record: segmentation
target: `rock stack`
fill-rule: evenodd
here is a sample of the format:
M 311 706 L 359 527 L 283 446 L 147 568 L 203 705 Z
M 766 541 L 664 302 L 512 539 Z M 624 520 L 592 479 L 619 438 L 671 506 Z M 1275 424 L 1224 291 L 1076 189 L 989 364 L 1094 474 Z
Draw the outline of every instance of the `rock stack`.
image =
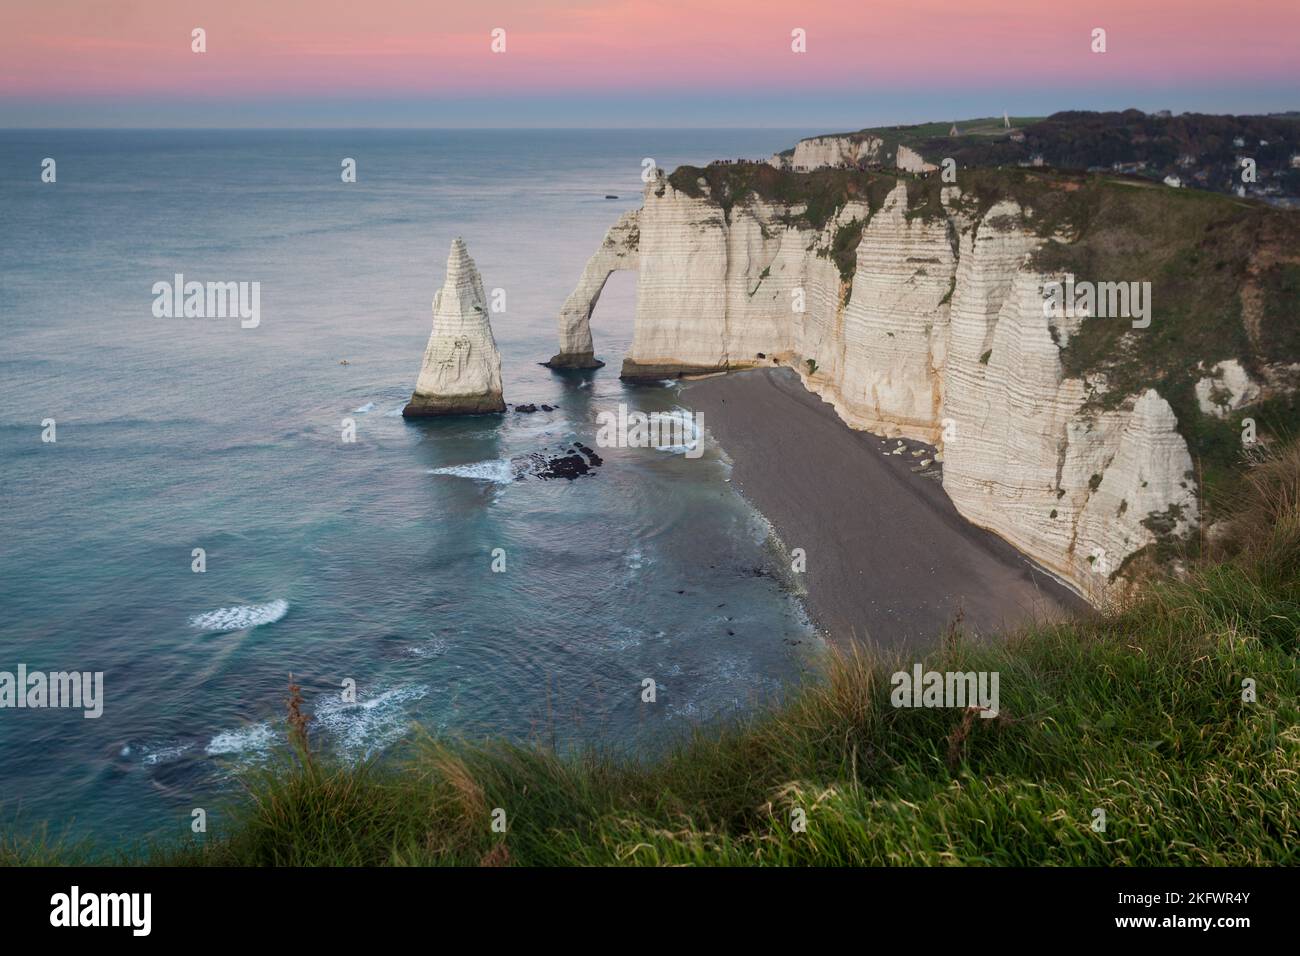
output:
M 501 359 L 491 329 L 481 277 L 462 239 L 458 237 L 452 242 L 444 285 L 435 295 L 432 306 L 433 325 L 414 392 L 402 415 L 407 418 L 433 416 L 502 413 L 505 409 L 502 392 Z

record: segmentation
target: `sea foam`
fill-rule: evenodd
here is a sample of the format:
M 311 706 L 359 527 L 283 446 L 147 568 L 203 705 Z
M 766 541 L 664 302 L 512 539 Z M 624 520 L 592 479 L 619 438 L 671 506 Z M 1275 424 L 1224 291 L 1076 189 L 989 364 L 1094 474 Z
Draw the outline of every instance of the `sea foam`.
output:
M 679 407 L 670 411 L 658 413 L 662 421 L 674 423 L 670 427 L 673 434 L 681 436 L 684 440 L 683 444 L 657 445 L 655 450 L 681 454 L 695 451 L 699 446 L 702 436 L 694 413 L 689 410 Z
M 278 599 L 268 603 L 259 605 L 247 605 L 226 607 L 194 616 L 190 620 L 190 625 L 198 629 L 214 632 L 229 632 L 273 623 L 284 617 L 290 605 L 286 600 Z
M 343 702 L 335 693 L 322 698 L 315 706 L 313 732 L 318 726 L 330 735 L 339 751 L 349 760 L 365 759 L 399 739 L 407 732 L 411 722 L 408 705 L 427 696 L 430 687 L 421 684 L 393 688 L 354 703 Z
M 208 755 L 265 755 L 270 749 L 274 741 L 274 731 L 268 723 L 264 722 L 250 725 L 236 730 L 221 732 L 214 736 L 204 749 Z
M 428 473 L 466 478 L 491 482 L 497 484 L 507 484 L 515 480 L 514 465 L 508 458 L 478 462 L 469 464 L 430 469 Z

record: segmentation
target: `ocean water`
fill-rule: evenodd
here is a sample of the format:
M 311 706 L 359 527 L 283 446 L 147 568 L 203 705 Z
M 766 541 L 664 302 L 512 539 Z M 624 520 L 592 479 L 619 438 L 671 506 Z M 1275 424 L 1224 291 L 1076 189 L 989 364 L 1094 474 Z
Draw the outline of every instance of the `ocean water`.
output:
M 556 351 L 555 315 L 609 224 L 640 201 L 642 158 L 666 167 L 724 156 L 762 156 L 791 144 L 802 131 L 0 132 L 0 671 L 103 671 L 103 717 L 89 720 L 74 710 L 0 709 L 0 825 L 92 835 L 105 842 L 188 833 L 191 808 L 206 807 L 214 834 L 239 771 L 267 760 L 282 743 L 289 673 L 303 686 L 315 746 L 353 760 L 387 753 L 417 723 L 437 733 L 591 745 L 644 756 L 702 723 L 744 712 L 800 678 L 817 646 L 797 599 L 779 582 L 779 548 L 764 521 L 730 487 L 726 456 L 710 440 L 698 460 L 667 449 L 604 449 L 594 477 L 545 481 L 527 473 L 528 456 L 562 453 L 575 440 L 594 446 L 600 410 L 679 408 L 675 386 L 625 387 L 616 374 L 631 337 L 635 277 L 613 276 L 592 320 L 603 371 L 562 376 L 537 365 Z M 506 312 L 492 316 L 509 402 L 555 404 L 556 411 L 412 424 L 399 416 L 416 377 L 451 238 L 463 235 L 489 289 L 506 290 Z M 237 319 L 154 318 L 152 285 L 179 273 L 196 280 L 260 282 L 261 325 L 244 330 Z M 357 160 L 358 183 L 340 182 L 342 158 Z M 57 183 L 39 182 L 44 157 L 57 160 Z M 641 702 L 643 679 L 657 681 L 657 703 Z M 356 421 L 356 442 L 341 441 L 343 418 Z M 192 571 L 192 549 L 206 550 L 206 572 Z M 44 420 L 55 420 L 56 442 L 42 442 Z M 347 680 L 356 681 L 357 702 L 341 699 Z M 505 572 L 492 571 L 494 548 L 505 554 Z

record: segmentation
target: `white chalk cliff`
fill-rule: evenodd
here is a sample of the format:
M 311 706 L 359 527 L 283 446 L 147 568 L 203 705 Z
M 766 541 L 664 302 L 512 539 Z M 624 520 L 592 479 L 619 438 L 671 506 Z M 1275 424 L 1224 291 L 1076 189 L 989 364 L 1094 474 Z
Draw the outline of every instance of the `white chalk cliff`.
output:
M 874 136 L 860 136 L 853 134 L 841 134 L 814 137 L 802 140 L 796 144 L 792 152 L 773 156 L 770 163 L 782 168 L 805 170 L 882 161 L 881 150 L 884 144 L 882 139 Z
M 403 411 L 404 417 L 497 413 L 505 410 L 502 392 L 501 359 L 491 329 L 481 277 L 460 237 L 452 241 L 444 285 L 435 294 L 432 305 L 433 326 L 412 398 Z
M 1237 359 L 1230 359 L 1218 363 L 1210 370 L 1210 374 L 1198 380 L 1194 389 L 1201 412 L 1220 418 L 1225 418 L 1232 412 L 1252 402 L 1260 396 L 1261 388 L 1255 383 Z
M 1124 559 L 1166 534 L 1185 534 L 1199 519 L 1191 457 L 1168 402 L 1151 389 L 1102 411 L 1087 400 L 1106 383 L 1066 377 L 1060 353 L 1082 320 L 1046 318 L 1041 287 L 1056 277 L 1034 271 L 1030 256 L 1046 242 L 1026 226 L 1032 212 L 1004 199 L 982 213 L 953 186 L 943 189 L 943 215 L 908 216 L 907 186 L 901 181 L 873 213 L 864 202 L 849 202 L 821 230 L 791 225 L 802 209 L 751 197 L 725 211 L 699 179 L 697 196 L 677 189 L 660 173 L 646 188 L 642 210 L 620 219 L 586 269 L 560 320 L 562 354 L 591 355 L 590 310 L 610 268 L 639 268 L 634 339 L 622 371 L 630 379 L 781 364 L 792 367 L 851 427 L 930 441 L 941 447 L 944 487 L 960 514 L 1003 537 L 1091 599 L 1103 599 Z M 838 229 L 862 225 L 852 275 L 843 276 L 831 254 Z
M 898 169 L 914 173 L 935 172 L 938 168 L 935 164 L 927 162 L 920 154 L 906 146 L 900 144 L 896 150 L 895 165 Z

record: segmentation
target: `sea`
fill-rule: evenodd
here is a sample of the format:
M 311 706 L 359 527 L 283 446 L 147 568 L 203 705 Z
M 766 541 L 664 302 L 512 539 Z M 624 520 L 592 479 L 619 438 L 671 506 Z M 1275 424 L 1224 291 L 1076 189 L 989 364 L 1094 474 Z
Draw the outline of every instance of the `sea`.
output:
M 688 456 L 681 447 L 595 448 L 601 411 L 683 411 L 677 384 L 626 386 L 617 377 L 634 325 L 635 274 L 614 273 L 596 307 L 592 327 L 603 370 L 559 374 L 540 365 L 557 350 L 557 313 L 607 229 L 623 211 L 639 207 L 646 159 L 668 169 L 718 158 L 767 157 L 811 130 L 14 131 L 0 133 L 0 673 L 102 673 L 101 715 L 73 708 L 0 707 L 0 833 L 87 839 L 107 846 L 190 835 L 194 809 L 205 809 L 209 835 L 219 835 L 246 775 L 284 759 L 290 680 L 300 687 L 313 749 L 342 761 L 398 760 L 412 735 L 506 739 L 650 759 L 698 727 L 749 715 L 804 679 L 821 650 L 769 525 L 732 487 L 728 457 L 702 426 L 703 454 Z M 553 410 L 415 423 L 399 416 L 416 380 L 451 241 L 463 237 L 499 310 L 491 315 L 509 403 L 551 405 Z M 180 274 L 186 281 L 259 283 L 259 319 L 159 317 L 154 288 Z M 568 453 L 576 441 L 596 449 L 603 464 L 574 479 L 541 477 L 535 463 Z M 356 182 L 343 182 L 345 159 L 355 162 Z

